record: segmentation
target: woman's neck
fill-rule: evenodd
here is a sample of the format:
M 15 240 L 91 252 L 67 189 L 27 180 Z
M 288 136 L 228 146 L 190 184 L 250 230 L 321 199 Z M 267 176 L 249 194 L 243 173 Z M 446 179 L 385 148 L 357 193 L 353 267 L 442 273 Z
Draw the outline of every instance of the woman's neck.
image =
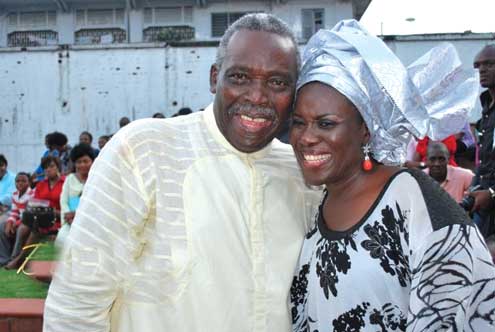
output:
M 363 186 L 364 181 L 367 175 L 360 169 L 353 172 L 349 172 L 348 175 L 339 180 L 335 182 L 330 182 L 326 183 L 326 187 L 329 193 L 330 193 L 334 196 L 343 198 L 351 196 L 356 193 L 364 189 Z
M 48 183 L 49 181 L 50 186 L 52 186 L 59 180 L 60 176 L 58 174 L 57 176 L 52 178 L 48 178 Z
M 75 174 L 77 179 L 82 183 L 85 183 L 88 177 L 88 174 L 84 174 L 78 173 L 76 172 Z

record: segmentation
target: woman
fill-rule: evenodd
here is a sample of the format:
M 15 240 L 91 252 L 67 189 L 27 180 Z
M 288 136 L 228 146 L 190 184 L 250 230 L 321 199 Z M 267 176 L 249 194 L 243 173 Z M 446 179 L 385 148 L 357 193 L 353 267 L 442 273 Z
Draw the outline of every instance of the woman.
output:
M 28 239 L 24 241 L 26 246 L 32 244 L 37 243 L 42 235 L 56 234 L 61 225 L 60 220 L 60 197 L 65 177 L 61 175 L 60 161 L 59 158 L 52 156 L 43 157 L 41 164 L 46 177 L 36 185 L 33 197 L 35 199 L 28 202 L 28 206 L 32 204 L 33 201 L 44 202 L 55 211 L 55 220 L 49 227 L 40 227 L 32 228 L 25 224 L 19 225 L 19 231 Z M 29 250 L 22 250 L 21 253 L 6 265 L 6 269 L 13 269 L 17 268 L 21 265 Z
M 75 167 L 75 172 L 67 176 L 63 186 L 60 198 L 60 202 L 62 222 L 62 226 L 57 235 L 56 244 L 58 247 L 62 247 L 66 237 L 70 231 L 70 227 L 74 219 L 76 210 L 85 184 L 88 177 L 89 171 L 95 158 L 94 150 L 89 144 L 78 144 L 71 149 L 70 158 Z
M 30 187 L 29 179 L 30 175 L 24 172 L 19 172 L 16 176 L 15 180 L 16 190 L 12 196 L 12 207 L 8 218 L 5 223 L 0 224 L 0 266 L 7 264 L 11 259 L 16 257 L 20 253 L 23 246 L 28 234 L 23 234 L 23 228 L 21 227 L 21 222 L 22 214 L 25 209 L 27 203 L 32 196 L 33 191 Z
M 379 39 L 370 35 L 354 20 L 339 23 L 332 31 L 321 30 L 308 43 L 299 80 L 290 138 L 305 179 L 310 185 L 326 185 L 326 190 L 314 228 L 306 237 L 291 289 L 293 331 L 493 331 L 495 326 L 493 303 L 495 296 L 495 270 L 485 245 L 475 227 L 453 200 L 422 172 L 415 170 L 403 170 L 395 166 L 403 161 L 409 131 L 420 137 L 427 134 L 446 137 L 450 133 L 440 130 L 445 127 L 455 132 L 456 122 L 440 128 L 430 118 L 433 110 L 437 116 L 443 112 L 429 103 L 428 95 L 417 96 L 424 91 L 430 91 L 440 84 L 445 91 L 456 92 L 461 86 L 466 97 L 474 99 L 476 87 L 471 80 L 452 78 L 451 72 L 438 72 L 438 63 L 445 61 L 443 69 L 451 65 L 453 71 L 458 70 L 459 61 L 448 61 L 456 54 L 450 46 L 441 46 L 429 54 L 430 59 L 409 73 Z M 443 84 L 429 82 L 429 87 L 412 85 L 417 77 L 409 74 L 429 73 Z M 458 99 L 449 109 L 449 122 L 456 118 L 456 113 L 464 112 Z

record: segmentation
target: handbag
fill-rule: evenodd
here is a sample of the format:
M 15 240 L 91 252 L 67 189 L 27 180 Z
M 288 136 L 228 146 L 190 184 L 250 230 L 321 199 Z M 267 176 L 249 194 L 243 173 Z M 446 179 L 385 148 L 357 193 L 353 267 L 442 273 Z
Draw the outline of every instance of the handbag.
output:
M 27 206 L 22 215 L 21 222 L 32 229 L 44 228 L 48 228 L 54 225 L 56 218 L 55 210 L 49 206 L 49 202 L 44 200 L 33 199 L 28 202 Z

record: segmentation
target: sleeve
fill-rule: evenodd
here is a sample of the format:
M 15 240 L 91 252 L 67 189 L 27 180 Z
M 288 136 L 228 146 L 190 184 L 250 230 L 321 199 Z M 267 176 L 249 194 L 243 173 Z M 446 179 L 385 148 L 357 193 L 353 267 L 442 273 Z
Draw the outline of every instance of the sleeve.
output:
M 488 251 L 480 234 L 474 225 L 462 224 L 454 224 L 442 228 L 433 232 L 423 240 L 423 244 L 411 255 L 411 285 L 407 332 L 432 331 L 442 332 L 453 331 L 464 331 L 468 332 L 483 331 L 495 331 L 495 318 L 493 314 L 493 301 L 495 297 L 495 269 Z
M 92 166 L 79 207 L 64 248 L 45 303 L 44 332 L 101 332 L 110 330 L 110 317 L 118 306 L 114 304 L 125 290 L 126 274 L 132 261 L 132 257 L 139 248 L 140 244 L 133 235 L 149 213 L 149 197 L 144 187 L 143 180 L 132 150 L 121 132 L 113 138 Z
M 0 196 L 0 202 L 1 204 L 9 207 L 10 209 L 12 203 L 11 198 L 12 200 L 12 194 L 16 191 L 15 182 L 15 175 L 13 175 L 9 173 L 7 173 L 8 179 L 7 178 L 6 189 L 4 196 Z
M 64 219 L 64 215 L 65 213 L 70 211 L 68 204 L 70 189 L 70 183 L 72 179 L 72 175 L 68 175 L 63 185 L 60 197 L 60 216 L 62 224 L 66 223 L 65 222 Z
M 20 212 L 17 205 L 14 200 L 13 198 L 12 200 L 13 204 L 8 218 L 7 221 L 8 222 L 14 224 L 16 223 L 20 216 Z

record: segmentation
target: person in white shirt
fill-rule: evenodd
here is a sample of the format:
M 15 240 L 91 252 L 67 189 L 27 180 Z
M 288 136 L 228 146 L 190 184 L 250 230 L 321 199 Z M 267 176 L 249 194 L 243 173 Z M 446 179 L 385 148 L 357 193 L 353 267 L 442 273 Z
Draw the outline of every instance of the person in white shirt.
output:
M 148 119 L 135 121 L 119 131 L 100 153 L 91 170 L 57 271 L 52 282 L 45 305 L 44 332 L 67 331 L 130 331 L 233 332 L 290 331 L 291 321 L 287 300 L 293 272 L 305 234 L 309 229 L 321 192 L 308 189 L 302 178 L 291 148 L 273 138 L 287 119 L 293 100 L 299 62 L 296 40 L 287 25 L 272 15 L 258 13 L 245 16 L 232 25 L 221 40 L 216 61 L 210 72 L 210 91 L 215 94 L 214 102 L 203 112 L 159 121 Z

